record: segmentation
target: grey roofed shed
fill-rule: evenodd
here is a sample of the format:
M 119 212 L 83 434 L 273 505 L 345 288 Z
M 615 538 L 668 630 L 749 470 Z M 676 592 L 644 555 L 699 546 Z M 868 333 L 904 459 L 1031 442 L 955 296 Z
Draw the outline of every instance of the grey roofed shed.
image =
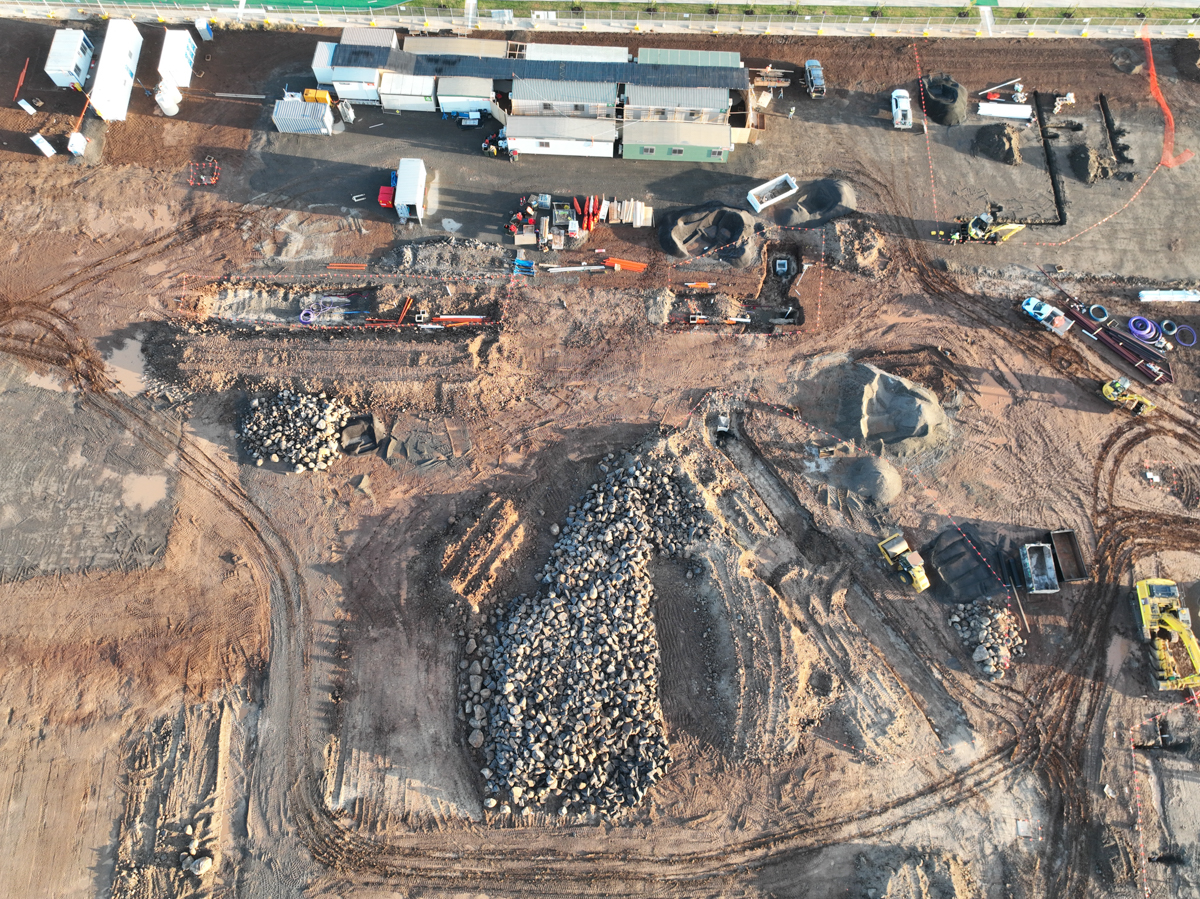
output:
M 527 43 L 525 51 L 525 59 L 537 61 L 556 61 L 560 60 L 577 61 L 625 63 L 629 62 L 629 52 L 627 47 L 618 47 L 539 43 Z
M 278 130 L 283 133 L 306 134 L 321 134 L 328 135 L 332 133 L 333 119 L 332 111 L 328 103 L 305 102 L 302 98 L 290 97 L 276 101 L 272 115 L 272 120 Z
M 546 80 L 540 79 L 518 79 L 513 82 L 511 97 L 514 101 L 549 102 L 610 105 L 616 105 L 617 85 L 613 83 Z
M 703 109 L 728 110 L 730 106 L 729 90 L 720 88 L 696 88 L 664 87 L 640 85 L 628 85 L 626 91 L 626 101 L 628 106 L 674 109 Z
M 470 77 L 443 77 L 438 79 L 437 86 L 438 95 L 466 97 L 491 98 L 493 91 L 491 79 Z
M 580 140 L 592 140 L 606 142 L 616 141 L 618 134 L 615 125 L 608 120 L 600 119 L 574 118 L 555 116 L 513 116 L 508 119 L 506 126 L 506 137 L 516 139 L 529 138 Z
M 638 64 L 656 64 L 740 68 L 741 64 L 740 56 L 737 52 L 652 48 L 640 48 L 637 58 Z
M 532 78 L 550 80 L 568 80 L 690 87 L 716 87 L 745 90 L 749 87 L 749 72 L 742 68 L 608 63 L 477 58 L 432 55 L 417 57 L 414 73 L 419 75 L 468 76 L 496 79 Z
M 505 58 L 507 54 L 508 42 L 503 40 L 492 40 L 451 37 L 409 36 L 405 38 L 403 49 L 409 53 L 419 55 L 445 55 L 484 58 Z
M 388 28 L 358 27 L 347 27 L 342 30 L 341 43 L 367 47 L 371 46 L 389 48 L 398 47 L 398 40 L 396 30 Z

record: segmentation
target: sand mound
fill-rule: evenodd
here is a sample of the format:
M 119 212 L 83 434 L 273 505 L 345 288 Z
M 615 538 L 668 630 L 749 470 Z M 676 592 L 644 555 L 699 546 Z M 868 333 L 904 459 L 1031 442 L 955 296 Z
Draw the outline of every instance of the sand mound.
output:
M 1069 157 L 1072 168 L 1081 181 L 1087 184 L 1091 184 L 1098 180 L 1112 177 L 1117 172 L 1117 160 L 1109 156 L 1105 156 L 1093 149 L 1080 145 L 1072 149 Z
M 712 255 L 738 268 L 748 267 L 758 258 L 751 239 L 753 220 L 749 213 L 727 207 L 715 202 L 711 202 L 704 205 L 671 211 L 662 215 L 658 232 L 661 248 L 670 255 L 683 258 L 702 254 L 714 248 L 720 248 Z
M 870 445 L 880 443 L 899 455 L 919 452 L 943 442 L 949 435 L 949 427 L 944 413 L 932 391 L 869 365 L 857 365 L 851 369 L 843 389 L 840 420 L 841 430 Z
M 925 94 L 925 111 L 928 117 L 938 124 L 949 125 L 959 124 L 966 119 L 968 91 L 946 74 L 940 74 L 924 80 L 923 87 Z
M 777 224 L 787 227 L 817 227 L 855 211 L 857 207 L 856 195 L 853 187 L 844 181 L 832 179 L 820 179 L 809 184 L 803 188 L 795 205 L 781 208 L 777 214 Z
M 1020 148 L 1021 130 L 1009 123 L 997 123 L 980 127 L 976 135 L 973 146 L 974 154 L 988 157 L 1009 165 L 1019 165 L 1022 161 Z
M 1113 66 L 1123 73 L 1128 74 L 1141 74 L 1144 70 L 1144 63 L 1141 56 L 1124 47 L 1118 47 L 1112 54 L 1111 59 Z
M 835 476 L 830 478 L 831 481 L 879 505 L 889 505 L 901 494 L 903 487 L 902 479 L 897 469 L 887 460 L 871 456 L 865 456 L 838 460 L 839 464 L 834 467 Z

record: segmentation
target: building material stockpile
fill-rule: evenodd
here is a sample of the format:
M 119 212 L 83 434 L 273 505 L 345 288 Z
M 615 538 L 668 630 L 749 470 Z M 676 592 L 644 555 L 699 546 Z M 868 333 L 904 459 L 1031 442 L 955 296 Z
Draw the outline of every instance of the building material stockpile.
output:
M 1025 639 L 1019 636 L 1016 617 L 1007 608 L 998 608 L 993 601 L 979 600 L 971 603 L 958 603 L 949 617 L 949 623 L 969 649 L 973 648 L 973 659 L 982 673 L 994 681 L 999 680 L 1011 665 L 1014 656 L 1019 657 L 1025 654 Z
M 339 450 L 339 434 L 350 418 L 350 411 L 340 398 L 328 398 L 324 392 L 317 395 L 297 393 L 285 388 L 272 398 L 251 400 L 249 409 L 242 418 L 239 430 L 246 451 L 260 467 L 267 458 L 271 463 L 285 462 L 295 467 L 296 472 L 326 469 L 328 463 Z
M 489 621 L 495 632 L 468 640 L 461 697 L 471 730 L 468 743 L 484 756 L 485 807 L 505 813 L 616 814 L 637 804 L 662 776 L 670 760 L 658 690 L 659 645 L 651 609 L 654 593 L 646 567 L 656 553 L 682 558 L 688 546 L 708 536 L 702 504 L 673 475 L 672 467 L 632 458 L 588 491 L 579 507 L 572 506 L 540 579 L 544 586 L 531 596 L 519 595 Z

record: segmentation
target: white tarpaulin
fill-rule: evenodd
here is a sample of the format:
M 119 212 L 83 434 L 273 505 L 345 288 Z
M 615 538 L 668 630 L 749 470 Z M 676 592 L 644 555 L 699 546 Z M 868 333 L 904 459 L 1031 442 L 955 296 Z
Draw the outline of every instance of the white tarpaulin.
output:
M 1030 120 L 1033 115 L 1032 105 L 1026 104 L 1019 104 L 995 102 L 979 102 L 979 116 L 1008 118 L 1026 120 Z

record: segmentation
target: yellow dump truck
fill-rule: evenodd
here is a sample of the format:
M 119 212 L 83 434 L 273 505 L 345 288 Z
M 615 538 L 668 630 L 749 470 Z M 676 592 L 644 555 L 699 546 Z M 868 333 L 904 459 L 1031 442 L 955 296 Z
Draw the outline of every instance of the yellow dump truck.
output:
M 929 588 L 930 584 L 925 571 L 923 558 L 918 552 L 911 550 L 904 535 L 897 532 L 878 543 L 878 548 L 889 567 L 898 572 L 902 581 L 913 586 L 918 594 Z
M 1156 686 L 1160 691 L 1189 689 L 1200 687 L 1200 646 L 1192 630 L 1190 613 L 1182 601 L 1178 587 L 1174 581 L 1158 578 L 1139 580 L 1134 587 L 1134 600 L 1137 607 L 1142 639 L 1150 645 L 1150 655 Z

